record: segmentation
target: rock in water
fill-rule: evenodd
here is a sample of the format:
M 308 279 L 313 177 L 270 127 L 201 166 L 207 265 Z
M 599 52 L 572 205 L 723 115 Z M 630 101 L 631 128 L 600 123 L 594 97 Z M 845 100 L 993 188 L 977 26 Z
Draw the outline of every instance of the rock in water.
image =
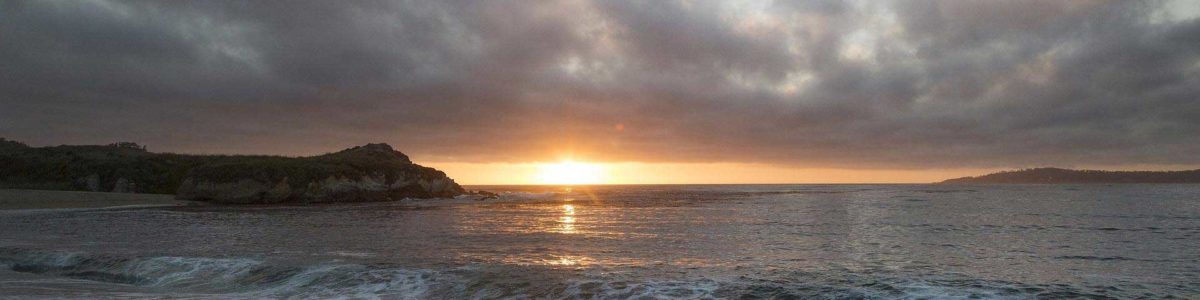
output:
M 383 201 L 416 198 L 454 197 L 466 191 L 442 172 L 435 169 L 413 164 L 407 156 L 386 144 L 369 144 L 325 155 L 293 158 L 289 157 L 253 156 L 233 157 L 199 166 L 189 171 L 176 193 L 177 199 L 242 204 L 350 202 Z

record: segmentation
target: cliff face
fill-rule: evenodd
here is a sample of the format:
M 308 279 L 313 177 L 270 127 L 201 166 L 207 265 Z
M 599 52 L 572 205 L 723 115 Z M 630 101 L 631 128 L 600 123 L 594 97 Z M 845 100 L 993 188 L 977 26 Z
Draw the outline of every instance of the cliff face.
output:
M 452 197 L 464 193 L 463 189 L 441 171 L 413 164 L 408 157 L 385 144 L 370 144 L 329 154 L 309 157 L 193 155 L 148 152 L 144 148 L 131 143 L 102 146 L 75 146 L 29 147 L 19 143 L 0 139 L 0 188 L 12 188 L 174 194 L 180 199 L 228 203 L 298 203 L 396 200 L 406 198 Z
M 277 157 L 260 157 L 251 160 L 220 162 L 199 166 L 190 171 L 176 192 L 178 199 L 229 203 L 301 203 L 382 201 L 417 198 L 452 197 L 466 192 L 459 185 L 440 171 L 411 163 L 408 157 L 385 144 L 371 144 L 320 156 L 295 158 Z

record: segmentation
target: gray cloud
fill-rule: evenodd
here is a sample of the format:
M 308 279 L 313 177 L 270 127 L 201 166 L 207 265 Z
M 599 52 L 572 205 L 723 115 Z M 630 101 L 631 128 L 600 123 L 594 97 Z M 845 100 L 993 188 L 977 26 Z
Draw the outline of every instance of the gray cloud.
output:
M 522 161 L 552 159 L 563 151 L 603 161 L 763 162 L 809 166 L 871 168 L 1003 167 L 1054 164 L 1200 164 L 1200 18 L 1167 7 L 1167 2 L 1127 1 L 779 1 L 560 1 L 536 3 L 500 1 L 266 1 L 244 2 L 0 1 L 0 135 L 37 144 L 92 143 L 132 140 L 166 151 L 309 154 L 367 142 L 386 141 L 419 159 L 467 161 Z

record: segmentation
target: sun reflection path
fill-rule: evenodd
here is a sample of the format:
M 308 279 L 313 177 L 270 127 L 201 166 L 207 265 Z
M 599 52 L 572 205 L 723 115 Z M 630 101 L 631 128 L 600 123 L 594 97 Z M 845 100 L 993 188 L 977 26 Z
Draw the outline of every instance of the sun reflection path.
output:
M 596 263 L 592 258 L 584 256 L 565 255 L 563 256 L 559 256 L 553 259 L 545 260 L 544 259 L 543 264 L 549 265 L 560 266 L 573 266 L 586 265 Z
M 574 218 L 575 213 L 575 209 L 574 205 L 565 204 L 562 205 L 563 215 L 559 219 L 560 226 L 559 227 L 559 232 L 568 234 L 572 234 L 577 233 L 575 226 L 576 219 Z

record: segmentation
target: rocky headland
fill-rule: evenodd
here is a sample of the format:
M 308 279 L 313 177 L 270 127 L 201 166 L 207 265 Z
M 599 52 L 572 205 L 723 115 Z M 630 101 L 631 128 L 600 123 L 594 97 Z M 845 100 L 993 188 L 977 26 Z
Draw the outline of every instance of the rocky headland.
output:
M 383 201 L 410 198 L 452 197 L 462 194 L 464 190 L 444 173 L 435 169 L 413 164 L 407 156 L 385 144 L 369 144 L 326 155 L 299 158 L 283 157 L 259 158 L 202 165 L 191 170 L 176 192 L 177 198 L 184 200 L 209 201 L 222 203 L 343 202 Z
M 101 146 L 72 146 L 30 147 L 18 142 L 0 139 L 0 188 L 174 194 L 178 199 L 230 204 L 312 203 L 384 201 L 412 198 L 453 197 L 467 192 L 443 172 L 412 163 L 407 156 L 386 144 L 370 144 L 323 155 L 304 157 L 225 155 L 192 155 L 148 152 L 145 148 L 133 143 L 120 143 Z

